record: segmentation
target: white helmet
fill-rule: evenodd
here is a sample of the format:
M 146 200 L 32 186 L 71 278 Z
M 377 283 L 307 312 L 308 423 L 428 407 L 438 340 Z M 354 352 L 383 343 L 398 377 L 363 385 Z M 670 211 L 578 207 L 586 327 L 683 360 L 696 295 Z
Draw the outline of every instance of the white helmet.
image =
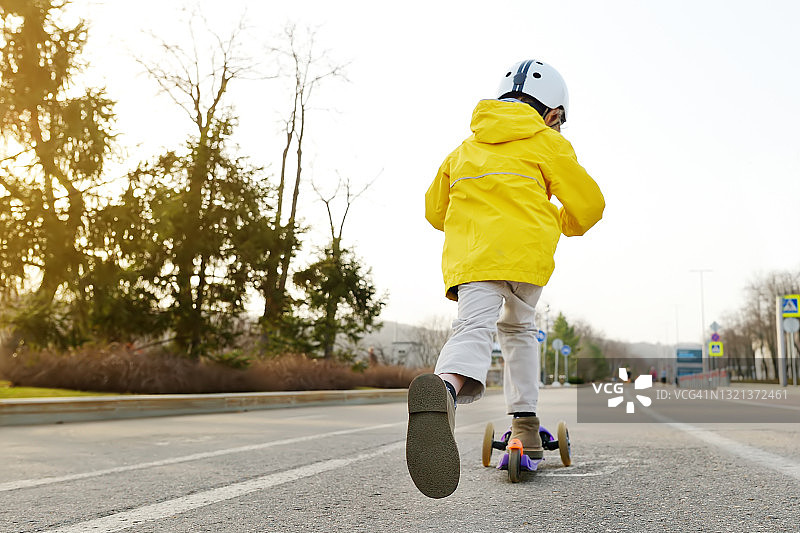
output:
M 497 91 L 497 97 L 501 98 L 505 95 L 512 92 L 521 92 L 536 99 L 549 108 L 553 109 L 563 107 L 565 121 L 568 114 L 569 98 L 566 83 L 558 71 L 548 64 L 535 60 L 523 60 L 513 65 L 504 76 Z

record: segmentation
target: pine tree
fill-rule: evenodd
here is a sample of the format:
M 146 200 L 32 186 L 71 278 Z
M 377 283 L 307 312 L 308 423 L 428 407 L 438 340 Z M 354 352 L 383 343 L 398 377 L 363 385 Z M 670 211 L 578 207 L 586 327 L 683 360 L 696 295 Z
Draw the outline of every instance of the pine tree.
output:
M 65 25 L 62 21 L 65 3 L 46 0 L 0 0 L 0 104 L 0 132 L 6 152 L 0 155 L 0 294 L 14 308 L 2 318 L 14 331 L 12 344 L 26 339 L 29 343 L 67 345 L 79 343 L 86 338 L 88 327 L 86 310 L 95 290 L 86 280 L 92 262 L 85 243 L 95 203 L 90 192 L 100 185 L 104 164 L 112 145 L 113 103 L 101 89 L 79 89 L 80 55 L 87 38 L 86 24 Z

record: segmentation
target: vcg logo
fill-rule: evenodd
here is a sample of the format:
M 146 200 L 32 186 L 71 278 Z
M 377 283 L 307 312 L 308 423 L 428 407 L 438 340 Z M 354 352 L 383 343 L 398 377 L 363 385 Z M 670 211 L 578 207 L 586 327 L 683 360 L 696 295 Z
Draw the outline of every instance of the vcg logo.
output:
M 592 386 L 596 394 L 600 394 L 601 390 L 605 394 L 612 394 L 617 395 L 608 399 L 608 408 L 615 408 L 624 402 L 623 396 L 624 388 L 623 383 L 593 383 Z M 648 374 L 638 376 L 634 383 L 634 390 L 640 390 L 652 388 L 652 376 Z M 647 396 L 637 394 L 636 398 L 643 406 L 648 407 L 652 404 L 652 399 Z M 618 372 L 619 378 L 624 382 L 629 380 L 626 368 L 619 368 Z M 628 401 L 626 404 L 626 413 L 631 414 L 635 412 L 634 402 Z

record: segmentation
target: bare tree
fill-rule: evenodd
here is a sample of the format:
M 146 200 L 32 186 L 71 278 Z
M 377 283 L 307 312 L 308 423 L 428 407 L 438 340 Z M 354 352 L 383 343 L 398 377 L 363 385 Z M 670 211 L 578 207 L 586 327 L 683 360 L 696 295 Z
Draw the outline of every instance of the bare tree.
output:
M 157 40 L 162 59 L 157 63 L 138 56 L 137 61 L 170 99 L 184 111 L 197 128 L 200 136 L 207 136 L 212 123 L 217 117 L 221 103 L 231 81 L 254 72 L 254 63 L 242 50 L 242 34 L 244 27 L 242 23 L 232 31 L 228 38 L 224 39 L 211 29 L 201 15 L 195 13 L 188 22 L 192 43 L 192 49 L 188 50 L 181 46 L 152 36 Z M 210 39 L 211 43 L 206 50 L 201 50 L 201 37 L 197 35 L 196 24 L 204 24 L 204 32 Z
M 315 33 L 309 30 L 304 38 L 299 36 L 295 25 L 289 25 L 284 31 L 289 47 L 273 49 L 289 66 L 293 83 L 293 96 L 291 108 L 285 123 L 285 143 L 281 158 L 281 167 L 277 192 L 277 206 L 274 226 L 280 245 L 275 253 L 270 254 L 264 278 L 260 284 L 260 291 L 264 299 L 264 309 L 262 321 L 266 327 L 276 327 L 287 310 L 288 299 L 286 286 L 291 262 L 299 246 L 297 209 L 303 170 L 303 143 L 307 132 L 310 104 L 317 88 L 328 78 L 344 78 L 344 65 L 330 63 L 324 54 L 317 55 L 315 48 Z M 294 181 L 290 199 L 288 193 L 290 165 L 289 155 L 293 147 L 295 151 Z M 285 207 L 289 208 L 288 217 L 284 223 Z
M 610 370 L 615 371 L 616 368 L 628 364 L 630 357 L 630 353 L 627 344 L 620 341 L 603 339 L 598 344 L 600 347 Z
M 261 211 L 266 211 L 266 189 L 257 183 L 257 170 L 244 164 L 242 158 L 231 157 L 227 149 L 227 140 L 234 130 L 236 118 L 226 100 L 231 83 L 255 73 L 255 64 L 242 49 L 244 27 L 240 24 L 225 40 L 205 25 L 203 37 L 197 34 L 196 25 L 204 22 L 198 14 L 188 22 L 193 45 L 190 49 L 161 40 L 158 45 L 162 53 L 158 62 L 139 59 L 141 65 L 162 90 L 189 118 L 194 130 L 187 144 L 188 153 L 182 156 L 171 151 L 161 157 L 155 165 L 140 168 L 136 174 L 145 178 L 142 189 L 152 200 L 152 212 L 159 217 L 162 227 L 156 231 L 158 240 L 165 242 L 165 282 L 160 283 L 174 302 L 171 307 L 177 344 L 191 355 L 197 356 L 210 331 L 221 323 L 230 323 L 241 310 L 246 281 L 262 262 L 252 240 L 269 234 L 269 228 Z
M 348 215 L 354 201 L 363 195 L 374 183 L 377 179 L 377 177 L 372 180 L 356 192 L 349 178 L 342 179 L 340 176 L 336 187 L 330 195 L 325 196 L 316 183 L 312 183 L 312 187 L 319 199 L 325 206 L 328 219 L 332 246 L 334 253 L 340 250 L 344 226 Z M 338 223 L 334 221 L 333 208 L 333 203 L 340 194 L 343 189 L 344 195 L 344 209 L 341 218 Z
M 777 296 L 798 292 L 800 288 L 800 272 L 792 271 L 773 271 L 756 279 L 749 283 L 746 289 L 746 302 L 742 310 L 744 314 L 744 322 L 751 336 L 751 340 L 755 349 L 762 354 L 762 369 L 765 375 L 777 375 L 777 349 L 775 301 Z
M 295 273 L 293 281 L 306 295 L 304 306 L 314 318 L 311 328 L 312 337 L 321 349 L 325 358 L 333 356 L 337 336 L 344 334 L 351 342 L 356 342 L 365 333 L 377 325 L 376 320 L 385 301 L 377 295 L 370 278 L 370 270 L 363 267 L 352 251 L 342 246 L 343 231 L 346 220 L 354 201 L 362 195 L 374 181 L 369 183 L 358 191 L 354 191 L 349 179 L 340 179 L 335 190 L 326 197 L 315 184 L 311 184 L 319 198 L 325 205 L 328 217 L 330 233 L 330 243 L 323 249 L 320 257 L 306 269 Z M 344 209 L 340 221 L 334 221 L 333 204 L 343 189 Z
M 440 315 L 430 316 L 418 323 L 413 333 L 413 337 L 420 347 L 420 352 L 421 362 L 424 367 L 430 367 L 435 365 L 440 352 L 452 333 L 451 322 L 446 316 Z
M 721 332 L 721 336 L 724 340 L 725 346 L 725 352 L 733 374 L 743 379 L 755 379 L 756 352 L 754 340 L 757 336 L 754 322 L 750 320 L 744 310 L 740 309 L 734 312 L 728 313 L 723 318 L 724 327 Z

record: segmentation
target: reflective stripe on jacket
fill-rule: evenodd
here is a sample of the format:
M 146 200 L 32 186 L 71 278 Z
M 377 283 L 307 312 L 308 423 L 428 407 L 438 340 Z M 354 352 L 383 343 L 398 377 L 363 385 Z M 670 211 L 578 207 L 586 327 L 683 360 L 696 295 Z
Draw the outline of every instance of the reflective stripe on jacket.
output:
M 582 235 L 602 217 L 605 203 L 598 186 L 578 162 L 571 144 L 559 133 L 546 126 L 541 116 L 529 105 L 514 101 L 482 100 L 474 110 L 471 125 L 473 134 L 446 158 L 426 194 L 426 218 L 435 228 L 445 232 L 442 266 L 447 298 L 457 299 L 457 285 L 472 281 L 501 280 L 525 282 L 545 286 L 554 270 L 554 254 L 561 233 L 568 236 Z M 563 207 L 559 210 L 550 200 L 554 194 Z

